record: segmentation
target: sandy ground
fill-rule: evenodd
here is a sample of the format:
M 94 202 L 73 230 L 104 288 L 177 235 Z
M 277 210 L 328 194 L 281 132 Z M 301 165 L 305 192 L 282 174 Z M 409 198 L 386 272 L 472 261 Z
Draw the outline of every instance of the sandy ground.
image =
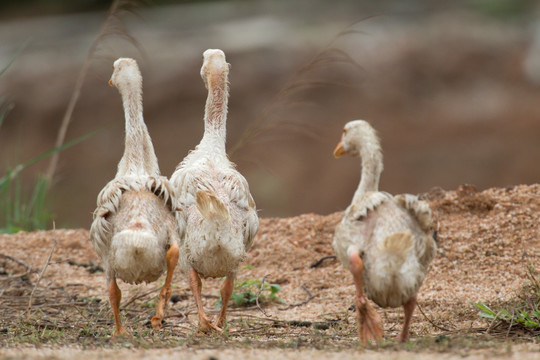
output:
M 168 359 L 176 357 L 187 360 L 212 360 L 217 359 L 222 360 L 251 359 L 270 360 L 278 358 L 286 360 L 303 359 L 312 359 L 345 360 L 362 358 L 368 360 L 379 360 L 383 359 L 392 360 L 398 359 L 407 360 L 427 360 L 436 357 L 441 360 L 450 359 L 462 359 L 464 355 L 444 354 L 431 352 L 427 353 L 416 353 L 400 351 L 390 353 L 386 352 L 382 353 L 373 351 L 346 351 L 332 352 L 317 350 L 204 350 L 180 350 L 176 349 L 156 350 L 110 350 L 88 351 L 82 352 L 76 349 L 70 349 L 52 350 L 48 349 L 32 350 L 10 350 L 4 351 L 0 350 L 0 354 L 12 359 L 71 359 L 75 358 L 84 360 L 128 358 L 135 359 Z M 486 360 L 495 357 L 509 359 L 531 360 L 540 358 L 538 346 L 520 345 L 521 346 L 510 347 L 500 352 L 494 352 L 478 351 L 469 353 L 466 358 L 470 360 Z
M 1 356 L 8 358 L 40 357 L 45 358 L 67 358 L 82 354 L 88 359 L 119 356 L 163 358 L 180 354 L 186 359 L 273 358 L 352 358 L 361 354 L 369 359 L 388 358 L 431 358 L 433 350 L 442 358 L 468 356 L 475 359 L 498 355 L 510 358 L 536 358 L 540 356 L 538 341 L 519 333 L 485 335 L 488 323 L 479 317 L 471 302 L 481 301 L 494 306 L 511 300 L 526 281 L 526 271 L 529 264 L 538 267 L 540 257 L 540 184 L 476 191 L 473 186 L 463 185 L 453 192 L 435 189 L 423 195 L 429 202 L 438 220 L 438 251 L 419 294 L 419 307 L 413 317 L 410 344 L 399 346 L 393 340 L 400 331 L 403 313 L 401 309 L 377 309 L 384 321 L 385 343 L 381 348 L 361 349 L 356 340 L 356 327 L 350 307 L 353 303 L 354 290 L 351 277 L 334 258 L 325 260 L 318 266 L 310 267 L 318 260 L 332 253 L 331 245 L 334 228 L 341 218 L 341 212 L 326 216 L 307 214 L 292 218 L 261 218 L 261 227 L 245 265 L 240 269 L 237 281 L 262 280 L 282 286 L 278 295 L 286 304 L 264 301 L 261 306 L 266 315 L 255 306 L 230 308 L 228 336 L 207 338 L 196 333 L 196 309 L 184 275 L 176 273 L 174 293 L 178 301 L 171 304 L 161 335 L 141 335 L 151 341 L 144 345 L 131 343 L 96 345 L 82 335 L 82 326 L 96 337 L 108 338 L 112 330 L 112 318 L 107 301 L 103 273 L 89 271 L 97 260 L 86 229 L 43 231 L 0 236 L 0 334 Z M 153 284 L 135 286 L 122 283 L 125 326 L 139 335 L 143 325 L 152 315 L 153 309 L 148 304 L 155 300 L 161 280 Z M 37 345 L 50 350 L 34 349 L 36 345 L 24 339 L 30 332 L 19 331 L 14 324 L 26 313 L 30 294 L 53 248 L 51 260 L 33 296 L 29 324 L 45 332 L 48 326 L 66 329 L 66 339 Z M 210 314 L 215 314 L 219 280 L 204 280 L 203 290 L 205 305 Z M 95 299 L 97 313 L 82 324 L 84 312 L 93 308 L 88 299 Z M 483 346 L 463 345 L 460 339 L 470 337 L 473 344 L 481 335 Z M 155 344 L 160 337 L 181 339 L 182 343 Z M 310 322 L 306 327 L 297 326 L 299 321 Z M 74 328 L 79 332 L 74 338 L 70 335 Z M 436 342 L 451 344 L 442 348 Z M 317 330 L 317 324 L 327 326 Z M 135 350 L 121 350 L 128 346 Z

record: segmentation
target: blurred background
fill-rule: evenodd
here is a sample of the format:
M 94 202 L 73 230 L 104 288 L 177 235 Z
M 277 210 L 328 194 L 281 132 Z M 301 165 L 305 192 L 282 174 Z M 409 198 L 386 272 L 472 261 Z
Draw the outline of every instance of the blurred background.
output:
M 144 80 L 144 114 L 164 176 L 170 176 L 179 162 L 201 140 L 206 90 L 199 75 L 204 49 L 222 48 L 231 64 L 227 147 L 231 158 L 248 180 L 262 217 L 287 216 L 310 212 L 326 214 L 344 209 L 349 203 L 360 179 L 360 160 L 347 157 L 336 160 L 331 155 L 346 122 L 358 118 L 370 121 L 381 136 L 385 162 L 380 189 L 394 193 L 423 193 L 435 187 L 453 189 L 466 182 L 481 189 L 540 181 L 540 6 L 533 0 L 470 0 L 456 1 L 400 0 L 367 1 L 284 0 L 111 2 L 98 0 L 27 0 L 0 4 L 0 70 L 10 64 L 0 78 L 0 100 L 5 115 L 0 127 L 0 170 L 5 173 L 54 147 L 71 99 L 77 95 L 62 144 L 89 135 L 85 140 L 61 151 L 45 201 L 58 227 L 89 227 L 98 192 L 114 176 L 124 148 L 124 118 L 119 92 L 107 85 L 115 58 L 132 57 L 138 61 Z M 22 170 L 18 176 L 19 197 L 33 193 L 36 175 L 48 173 L 50 156 Z

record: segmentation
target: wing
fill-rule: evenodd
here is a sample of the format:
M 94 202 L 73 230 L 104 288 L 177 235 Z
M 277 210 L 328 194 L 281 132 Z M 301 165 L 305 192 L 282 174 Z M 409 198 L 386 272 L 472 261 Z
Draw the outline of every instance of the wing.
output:
M 170 183 L 176 192 L 176 217 L 178 228 L 179 237 L 183 242 L 187 226 L 188 216 L 193 206 L 196 206 L 196 194 L 200 187 L 208 187 L 202 185 L 203 180 L 205 177 L 201 170 L 193 167 L 179 167 L 171 177 Z
M 385 192 L 370 192 L 366 194 L 358 201 L 353 200 L 353 203 L 349 206 L 345 212 L 344 217 L 351 221 L 360 221 L 366 218 L 370 212 L 374 211 L 382 204 L 386 201 L 392 200 L 392 195 Z
M 433 232 L 433 222 L 432 213 L 430 208 L 427 202 L 419 200 L 417 196 L 409 194 L 399 194 L 394 197 L 395 201 L 400 205 L 406 209 L 409 213 L 416 221 L 424 232 L 429 233 Z
M 431 210 L 427 202 L 419 200 L 417 196 L 408 194 L 395 195 L 396 202 L 408 211 L 412 219 L 414 219 L 419 226 L 423 233 L 418 234 L 416 242 L 416 253 L 419 261 L 425 268 L 432 260 L 436 254 L 436 243 L 432 235 L 433 231 L 433 219 Z
M 253 242 L 253 240 L 258 230 L 259 222 L 255 202 L 250 192 L 248 182 L 240 173 L 233 169 L 230 171 L 224 174 L 223 183 L 226 187 L 226 190 L 229 195 L 230 204 L 238 209 L 240 213 L 245 214 L 242 220 L 243 221 L 244 243 L 246 250 L 250 248 Z
M 110 221 L 111 217 L 118 212 L 121 196 L 127 187 L 126 183 L 117 179 L 113 179 L 99 192 L 97 199 L 97 207 L 93 214 L 93 221 L 90 230 L 90 237 L 96 251 L 101 259 L 107 258 L 106 257 L 112 237 L 112 225 Z

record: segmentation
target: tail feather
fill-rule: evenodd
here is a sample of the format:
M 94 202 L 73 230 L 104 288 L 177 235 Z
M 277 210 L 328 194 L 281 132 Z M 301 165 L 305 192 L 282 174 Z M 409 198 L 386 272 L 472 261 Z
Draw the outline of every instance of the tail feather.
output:
M 394 261 L 389 262 L 395 268 L 396 268 L 402 265 L 410 251 L 412 250 L 414 242 L 413 236 L 410 230 L 408 229 L 404 231 L 392 234 L 386 237 L 379 245 L 378 250 L 382 253 L 393 255 Z
M 157 239 L 155 235 L 147 231 L 135 230 L 126 229 L 114 235 L 111 242 L 111 252 L 113 255 L 115 260 L 116 266 L 120 269 L 126 270 L 133 266 L 133 261 L 144 259 L 149 262 L 146 266 L 153 267 L 157 267 L 161 259 L 159 248 L 157 245 Z
M 196 201 L 197 207 L 203 217 L 208 219 L 213 218 L 223 219 L 225 220 L 229 219 L 229 212 L 227 208 L 220 199 L 218 199 L 215 195 L 205 191 L 198 191 L 196 197 Z

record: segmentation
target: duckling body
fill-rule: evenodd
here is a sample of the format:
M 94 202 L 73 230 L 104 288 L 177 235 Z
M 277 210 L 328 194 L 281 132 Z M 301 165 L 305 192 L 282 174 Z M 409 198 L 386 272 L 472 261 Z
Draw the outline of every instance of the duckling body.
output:
M 183 189 L 178 198 L 180 207 L 185 216 L 185 227 L 184 236 L 181 246 L 182 256 L 179 262 L 180 268 L 187 272 L 192 268 L 203 277 L 223 277 L 236 270 L 245 257 L 251 245 L 258 226 L 258 219 L 255 209 L 255 204 L 249 192 L 249 188 L 245 179 L 234 169 L 233 165 L 224 154 L 212 153 L 212 149 L 206 149 L 204 144 L 187 156 L 171 179 L 176 189 Z
M 335 232 L 334 249 L 339 260 L 349 269 L 349 256 L 353 253 L 358 253 L 364 264 L 363 285 L 366 296 L 381 307 L 398 307 L 404 304 L 416 294 L 425 276 L 426 269 L 434 254 L 434 242 L 430 235 L 422 228 L 414 213 L 405 207 L 401 195 L 396 199 L 392 195 L 382 192 L 373 192 L 366 195 L 359 204 L 352 205 L 346 210 L 343 220 L 337 227 Z M 418 207 L 422 207 L 426 214 L 429 210 L 426 204 L 415 199 L 410 195 L 410 201 L 414 201 Z

